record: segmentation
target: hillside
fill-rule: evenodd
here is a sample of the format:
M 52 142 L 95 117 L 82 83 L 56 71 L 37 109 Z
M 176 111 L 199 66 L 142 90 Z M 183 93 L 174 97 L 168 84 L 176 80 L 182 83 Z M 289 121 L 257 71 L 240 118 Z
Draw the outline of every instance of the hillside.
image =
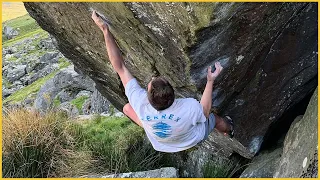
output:
M 2 22 L 16 18 L 21 16 L 27 14 L 27 12 L 22 2 L 2 2 Z

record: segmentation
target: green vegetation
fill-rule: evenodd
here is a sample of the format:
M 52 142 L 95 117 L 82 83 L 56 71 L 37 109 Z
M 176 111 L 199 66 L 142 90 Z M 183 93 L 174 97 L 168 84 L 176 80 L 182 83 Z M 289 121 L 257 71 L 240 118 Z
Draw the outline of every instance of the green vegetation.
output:
M 99 172 L 107 172 L 112 173 L 145 170 L 160 167 L 163 154 L 154 150 L 150 144 L 147 145 L 143 143 L 144 135 L 143 129 L 131 122 L 128 118 L 116 117 L 105 117 L 97 116 L 93 120 L 74 126 L 75 133 L 78 138 L 76 143 L 78 148 L 91 151 L 96 160 L 96 166 L 94 171 Z
M 33 18 L 31 18 L 28 14 L 5 22 L 4 21 L 3 26 L 9 26 L 13 28 L 19 32 L 19 35 L 16 37 L 10 40 L 3 38 L 2 42 L 3 46 L 5 42 L 10 41 L 11 43 L 15 41 L 20 40 L 24 38 L 40 32 L 41 32 L 45 31 L 41 29 L 37 24 Z M 8 45 L 7 43 L 6 45 Z
M 38 92 L 43 84 L 48 80 L 54 77 L 54 75 L 60 70 L 57 70 L 44 77 L 39 79 L 31 84 L 19 90 L 12 94 L 7 98 L 3 101 L 3 103 L 12 102 L 18 102 L 23 100 L 30 94 Z
M 9 87 L 13 84 L 6 79 L 4 77 L 2 80 L 2 85 L 5 87 Z
M 81 96 L 77 98 L 72 100 L 70 103 L 76 106 L 79 112 L 82 112 L 82 107 L 84 103 L 89 97 L 87 96 Z
M 58 61 L 59 63 L 59 69 L 61 69 L 69 66 L 70 65 L 72 64 L 64 58 L 60 58 Z
M 164 153 L 156 152 L 150 145 L 143 142 L 144 136 L 143 129 L 130 122 L 127 118 L 97 116 L 92 120 L 83 120 L 77 121 L 70 119 L 62 113 L 50 112 L 45 115 L 40 115 L 37 111 L 19 110 L 14 110 L 4 114 L 3 119 L 3 177 L 75 177 L 89 174 L 125 172 L 130 171 L 145 170 L 162 167 Z
M 67 118 L 61 114 L 53 113 L 49 113 L 44 116 L 42 116 L 38 113 L 34 111 L 20 110 L 13 110 L 3 116 L 3 146 L 2 144 L 3 150 L 3 177 L 49 177 L 60 176 L 63 171 L 61 169 L 70 164 L 76 158 L 81 158 L 86 159 L 88 155 L 75 152 L 72 143 L 74 141 L 68 133 Z
M 18 59 L 14 56 L 11 57 L 6 60 L 11 61 L 16 61 Z
M 3 47 L 7 47 L 12 45 L 18 42 L 35 35 L 39 34 L 39 37 L 46 36 L 44 35 L 48 33 L 47 32 L 41 29 L 37 29 L 37 30 L 30 32 L 27 33 L 23 35 L 20 35 L 12 39 L 8 40 L 2 42 L 3 46 Z M 34 42 L 35 45 L 38 42 Z M 39 39 L 38 41 L 40 41 Z
M 218 157 L 213 160 L 208 161 L 204 166 L 203 172 L 204 176 L 204 178 L 230 178 L 241 168 L 240 165 L 239 161 L 231 161 L 233 160 L 218 158 Z
M 3 103 L 12 102 L 18 102 L 23 100 L 30 94 L 38 92 L 43 84 L 47 81 L 55 76 L 61 69 L 66 67 L 70 65 L 70 63 L 68 62 L 64 62 L 59 64 L 59 69 L 51 73 L 46 76 L 41 78 L 29 85 L 19 90 L 12 94 L 3 101 Z
M 115 108 L 111 103 L 109 106 L 109 111 L 111 116 L 115 114 Z
M 54 107 L 58 107 L 61 103 L 59 99 L 59 97 L 56 97 L 53 101 L 53 105 Z

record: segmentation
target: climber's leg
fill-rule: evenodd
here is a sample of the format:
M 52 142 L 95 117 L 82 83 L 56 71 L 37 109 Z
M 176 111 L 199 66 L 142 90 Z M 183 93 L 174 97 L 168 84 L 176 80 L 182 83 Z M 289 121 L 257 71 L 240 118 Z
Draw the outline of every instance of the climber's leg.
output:
M 216 126 L 215 127 L 218 131 L 223 133 L 228 134 L 232 137 L 233 137 L 233 133 L 230 132 L 233 131 L 233 123 L 231 122 L 231 118 L 230 118 L 227 116 L 224 118 L 221 117 L 215 114 L 214 114 L 216 122 Z M 227 119 L 228 118 L 230 119 Z
M 141 127 L 143 127 L 141 122 L 137 115 L 130 104 L 128 102 L 123 108 L 123 113 L 127 116 L 133 121 Z
M 206 125 L 206 127 L 205 136 L 204 138 L 205 140 L 215 127 L 219 132 L 224 133 L 227 135 L 228 133 L 230 136 L 231 129 L 233 128 L 231 124 L 228 121 L 221 117 L 213 113 L 210 113 L 205 125 Z M 232 134 L 231 137 L 233 136 Z
M 220 132 L 227 133 L 229 132 L 231 127 L 230 126 L 223 118 L 215 114 L 214 115 L 216 120 L 216 124 L 215 128 Z

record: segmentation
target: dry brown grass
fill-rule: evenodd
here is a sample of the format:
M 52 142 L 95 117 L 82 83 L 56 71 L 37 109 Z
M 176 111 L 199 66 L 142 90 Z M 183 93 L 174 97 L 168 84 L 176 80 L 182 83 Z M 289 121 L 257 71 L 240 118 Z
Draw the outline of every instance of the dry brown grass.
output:
M 2 5 L 2 22 L 12 19 L 16 18 L 17 17 L 22 16 L 26 14 L 27 14 L 27 12 L 22 2 L 3 2 Z
M 12 110 L 3 116 L 3 177 L 69 177 L 89 173 L 85 171 L 86 167 L 91 165 L 90 160 L 90 154 L 83 152 L 78 152 L 74 150 L 74 141 L 68 132 L 69 123 L 67 117 L 58 113 L 50 112 L 43 116 L 39 113 L 35 111 L 31 111 L 23 109 L 19 109 L 17 110 Z
M 132 123 L 126 118 L 109 117 L 103 118 L 99 116 L 89 121 L 75 122 L 64 115 L 56 112 L 50 112 L 43 115 L 36 111 L 32 111 L 24 109 L 9 110 L 3 117 L 3 177 L 80 177 L 84 175 L 99 174 L 146 170 L 162 167 L 161 162 L 162 154 L 154 150 L 150 144 L 143 144 L 143 137 L 144 133 L 142 129 Z

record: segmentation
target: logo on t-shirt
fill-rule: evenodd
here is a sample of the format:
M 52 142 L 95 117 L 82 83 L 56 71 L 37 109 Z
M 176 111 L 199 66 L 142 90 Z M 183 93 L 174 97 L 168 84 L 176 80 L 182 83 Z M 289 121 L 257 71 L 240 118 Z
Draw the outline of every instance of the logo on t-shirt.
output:
M 159 123 L 155 123 L 152 127 L 155 131 L 154 134 L 161 138 L 166 138 L 170 136 L 172 131 L 171 128 L 171 126 L 163 122 L 157 122 Z

